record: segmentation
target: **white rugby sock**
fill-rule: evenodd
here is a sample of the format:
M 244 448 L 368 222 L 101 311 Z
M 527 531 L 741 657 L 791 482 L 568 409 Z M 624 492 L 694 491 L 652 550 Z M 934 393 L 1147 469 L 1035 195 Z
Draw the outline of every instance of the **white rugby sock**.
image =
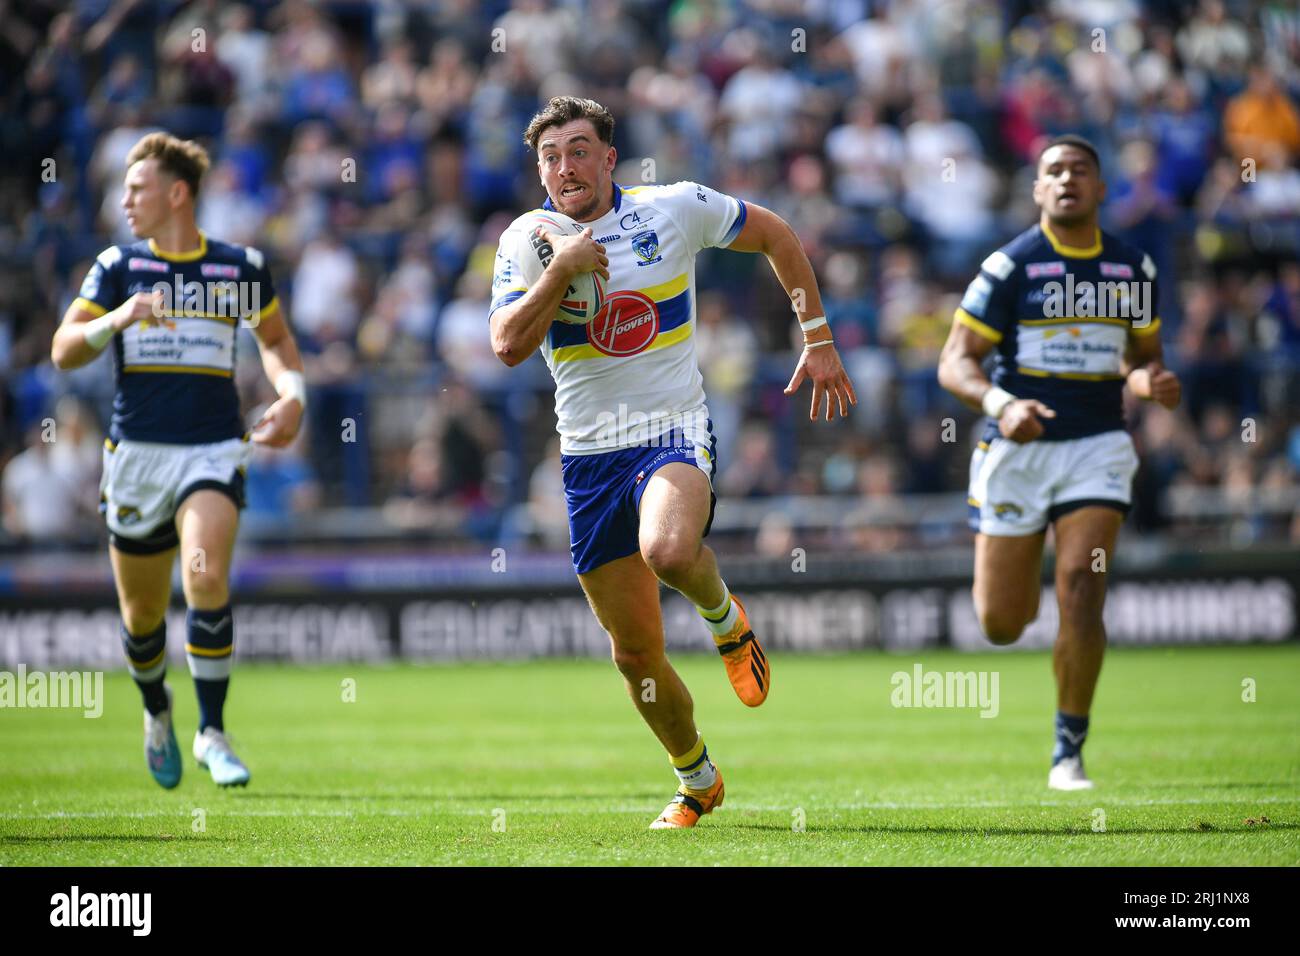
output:
M 707 608 L 696 606 L 697 611 L 705 621 L 714 636 L 723 637 L 729 636 L 735 628 L 739 615 L 731 594 L 724 581 L 723 586 L 725 596 L 724 601 L 715 608 Z
M 705 792 L 713 786 L 717 778 L 716 768 L 709 758 L 707 749 L 700 734 L 695 745 L 687 753 L 677 757 L 669 757 L 675 772 L 684 788 L 690 791 Z

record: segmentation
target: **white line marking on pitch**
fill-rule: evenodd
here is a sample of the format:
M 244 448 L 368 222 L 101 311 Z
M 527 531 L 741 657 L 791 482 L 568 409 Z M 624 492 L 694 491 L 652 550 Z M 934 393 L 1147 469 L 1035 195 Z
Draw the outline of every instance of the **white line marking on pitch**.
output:
M 439 815 L 479 816 L 489 813 L 488 804 L 494 801 L 486 801 L 481 809 L 465 808 L 417 810 L 363 807 L 348 810 L 252 809 L 219 809 L 212 814 L 236 817 L 284 817 L 349 818 L 361 815 L 375 815 L 395 817 L 421 817 Z M 989 802 L 953 803 L 908 803 L 888 802 L 844 804 L 806 807 L 807 812 L 837 812 L 859 810 L 925 810 L 1083 807 L 1084 803 L 1072 801 L 1042 801 L 1026 803 Z M 101 819 L 144 819 L 166 817 L 189 818 L 191 811 L 153 810 L 149 811 L 54 811 L 46 813 L 2 813 L 0 819 L 12 820 Z M 1128 800 L 1106 799 L 1109 806 L 1169 806 L 1229 803 L 1267 804 L 1300 803 L 1300 799 L 1284 797 L 1261 797 L 1236 801 L 1227 801 L 1196 798 L 1180 800 L 1158 799 Z M 591 808 L 556 808 L 546 807 L 533 810 L 517 809 L 520 813 L 573 814 L 593 812 Z M 729 809 L 756 812 L 789 812 L 791 805 L 741 805 Z M 648 805 L 625 805 L 602 808 L 594 812 L 643 813 Z M 518 807 L 537 802 L 536 798 L 506 801 Z

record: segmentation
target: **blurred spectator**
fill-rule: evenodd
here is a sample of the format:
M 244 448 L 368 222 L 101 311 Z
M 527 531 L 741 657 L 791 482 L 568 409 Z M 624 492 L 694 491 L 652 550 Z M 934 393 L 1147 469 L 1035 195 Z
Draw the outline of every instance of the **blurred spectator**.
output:
M 321 346 L 337 341 L 350 342 L 359 318 L 356 296 L 360 274 L 356 255 L 333 234 L 327 234 L 304 247 L 298 269 L 294 276 L 293 316 L 295 328 L 310 337 L 313 342 Z
M 97 532 L 98 479 L 100 468 L 100 440 L 84 406 L 71 397 L 59 401 L 53 418 L 31 425 L 26 436 L 26 450 L 13 457 L 4 467 L 0 483 L 4 504 L 4 528 L 10 535 L 34 544 L 94 540 Z
M 439 316 L 436 329 L 436 353 L 447 367 L 476 388 L 494 388 L 508 384 L 507 376 L 510 371 L 495 354 L 490 337 L 484 333 L 484 319 L 490 303 L 491 279 L 480 272 L 469 270 L 463 274 L 457 287 L 457 297 L 445 306 Z
M 1214 78 L 1225 78 L 1240 74 L 1249 60 L 1251 52 L 1249 34 L 1241 23 L 1229 18 L 1222 0 L 1202 0 L 1199 12 L 1177 33 L 1177 45 L 1182 58 L 1188 65 L 1206 70 Z
M 269 118 L 273 105 L 271 98 L 269 78 L 273 75 L 273 47 L 271 35 L 257 27 L 252 8 L 242 4 L 233 4 L 225 6 L 220 17 L 220 31 L 214 51 L 218 59 L 235 77 L 235 103 L 252 117 Z
M 869 99 L 860 98 L 848 106 L 848 122 L 831 130 L 826 139 L 826 151 L 836 171 L 836 197 L 847 205 L 875 209 L 892 203 L 900 190 L 902 168 L 905 156 L 903 139 L 894 127 L 879 122 L 877 108 Z
M 1262 169 L 1285 169 L 1300 153 L 1300 115 L 1288 96 L 1278 85 L 1269 66 L 1257 65 L 1251 68 L 1249 87 L 1227 104 L 1223 123 L 1226 143 L 1239 159 L 1251 158 Z
M 752 330 L 728 311 L 726 299 L 717 293 L 704 293 L 699 297 L 697 308 L 696 348 L 704 383 L 709 411 L 717 441 L 717 454 L 724 467 L 731 461 L 738 439 L 758 356 L 758 343 Z
M 202 190 L 199 195 L 197 221 L 204 231 L 225 241 L 255 246 L 260 242 L 262 226 L 266 217 L 266 208 L 261 200 L 243 188 L 241 168 L 231 162 L 218 162 L 205 177 Z
M 1164 108 L 1154 113 L 1152 120 L 1152 135 L 1156 148 L 1156 166 L 1160 188 L 1177 198 L 1184 205 L 1190 204 L 1204 179 L 1209 161 L 1215 149 L 1215 121 L 1210 111 L 1197 103 L 1186 81 L 1176 77 L 1169 82 L 1165 90 Z
M 719 112 L 731 124 L 726 151 L 738 162 L 752 162 L 772 157 L 788 142 L 791 135 L 791 118 L 804 98 L 805 92 L 798 78 L 780 65 L 769 45 L 756 35 L 735 33 L 737 47 L 746 64 L 728 80 L 719 102 Z
M 739 498 L 755 498 L 780 494 L 784 489 L 784 478 L 775 456 L 774 438 L 771 431 L 756 423 L 749 423 L 741 429 L 735 460 L 728 464 L 724 459 L 718 487 L 721 494 Z

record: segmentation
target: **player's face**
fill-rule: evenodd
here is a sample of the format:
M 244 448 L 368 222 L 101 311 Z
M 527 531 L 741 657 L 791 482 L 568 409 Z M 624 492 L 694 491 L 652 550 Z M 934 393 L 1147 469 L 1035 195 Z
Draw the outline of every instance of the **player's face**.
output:
M 1079 147 L 1059 144 L 1045 151 L 1040 159 L 1034 187 L 1034 196 L 1036 203 L 1052 222 L 1068 226 L 1085 223 L 1095 218 L 1099 206 L 1105 194 L 1105 184 L 1100 179 L 1097 166 L 1090 154 Z
M 175 179 L 158 169 L 156 160 L 148 159 L 136 162 L 128 169 L 124 184 L 124 191 L 121 203 L 133 234 L 141 238 L 153 236 L 171 214 L 171 194 Z
M 552 126 L 543 131 L 538 143 L 538 167 L 541 180 L 556 210 L 577 221 L 588 221 L 603 215 L 612 205 L 612 172 L 616 159 L 616 150 L 600 141 L 590 120 L 582 119 L 560 126 Z

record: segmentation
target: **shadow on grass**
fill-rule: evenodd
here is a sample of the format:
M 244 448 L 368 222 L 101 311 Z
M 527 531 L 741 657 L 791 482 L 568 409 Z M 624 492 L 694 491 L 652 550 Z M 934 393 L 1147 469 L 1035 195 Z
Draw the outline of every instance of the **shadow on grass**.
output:
M 663 798 L 665 793 L 611 793 L 585 794 L 569 792 L 514 794 L 472 794 L 409 793 L 360 792 L 352 793 L 323 793 L 239 791 L 230 793 L 232 798 L 238 800 L 268 800 L 273 799 L 319 801 L 355 801 L 359 802 L 396 801 L 431 803 L 532 803 L 549 800 L 562 800 L 568 802 L 616 802 L 655 801 Z
M 1201 835 L 1205 836 L 1230 834 L 1259 833 L 1271 831 L 1300 829 L 1300 824 L 1287 822 L 1250 826 L 1244 824 L 1214 825 L 1204 829 L 1191 825 L 1179 827 L 1111 827 L 1102 832 L 1095 832 L 1088 828 L 1062 828 L 987 826 L 892 826 L 854 825 L 806 826 L 806 832 L 900 834 L 942 834 L 972 836 L 1076 836 L 1102 837 L 1151 834 Z M 728 822 L 724 825 L 729 829 L 747 829 L 792 832 L 789 824 L 732 823 Z

